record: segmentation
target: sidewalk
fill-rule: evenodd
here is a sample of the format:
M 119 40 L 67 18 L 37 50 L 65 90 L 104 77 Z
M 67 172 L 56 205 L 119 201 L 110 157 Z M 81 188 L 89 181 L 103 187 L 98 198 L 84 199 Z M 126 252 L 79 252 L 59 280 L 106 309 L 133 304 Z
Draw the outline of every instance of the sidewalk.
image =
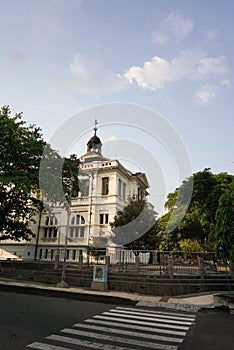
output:
M 85 300 L 91 300 L 114 303 L 128 303 L 139 307 L 158 308 L 163 308 L 193 312 L 197 312 L 202 308 L 214 308 L 213 299 L 213 294 L 200 294 L 184 297 L 168 297 L 144 295 L 133 293 L 114 291 L 109 290 L 105 291 L 99 291 L 77 287 L 62 288 L 46 284 L 20 281 L 4 278 L 0 278 L 0 288 L 2 286 L 8 289 L 15 289 L 34 293 L 36 292 L 44 294 L 52 294 L 57 296 L 75 298 Z M 213 293 L 218 295 L 218 292 Z

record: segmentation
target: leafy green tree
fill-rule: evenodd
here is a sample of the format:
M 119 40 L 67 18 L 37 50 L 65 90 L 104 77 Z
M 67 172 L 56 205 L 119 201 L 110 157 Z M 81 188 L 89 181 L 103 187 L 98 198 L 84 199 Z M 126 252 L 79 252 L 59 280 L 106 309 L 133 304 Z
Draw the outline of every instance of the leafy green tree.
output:
M 197 240 L 187 238 L 189 239 L 181 239 L 179 242 L 179 250 L 185 252 L 198 252 L 202 250 L 202 248 L 200 244 Z
M 234 181 L 231 187 L 224 192 L 221 196 L 219 200 L 219 207 L 216 213 L 216 246 L 217 256 L 234 261 Z
M 10 239 L 17 240 L 25 239 L 28 240 L 32 239 L 31 223 L 36 212 L 42 211 L 42 204 L 39 197 L 47 197 L 52 202 L 65 202 L 73 196 L 77 196 L 79 191 L 78 171 L 79 169 L 79 159 L 74 155 L 64 159 L 44 141 L 41 133 L 41 129 L 33 125 L 27 126 L 25 121 L 22 120 L 22 113 L 18 113 L 12 118 L 9 106 L 3 106 L 0 110 L 0 127 L 1 131 L 0 138 L 0 240 Z M 49 206 L 46 206 L 46 201 L 44 201 L 44 205 L 47 210 L 51 214 Z
M 64 159 L 62 174 L 62 179 L 64 192 L 68 194 L 71 197 L 77 197 L 80 190 L 79 181 L 79 169 L 80 161 L 75 154 L 73 154 L 69 157 Z
M 123 210 L 118 212 L 111 224 L 113 231 L 116 236 L 113 240 L 116 244 L 124 245 L 125 248 L 130 249 L 135 251 L 139 250 L 156 249 L 157 237 L 158 230 L 157 226 L 156 215 L 157 215 L 152 206 L 144 199 L 140 200 L 132 200 Z M 146 232 L 142 235 L 141 232 Z
M 159 228 L 164 232 L 165 240 L 161 244 L 162 249 L 176 250 L 181 248 L 180 240 L 192 240 L 196 241 L 202 250 L 214 250 L 215 242 L 215 233 L 216 213 L 219 207 L 219 200 L 222 195 L 230 185 L 233 177 L 227 173 L 213 174 L 208 167 L 202 171 L 196 173 L 191 177 L 185 180 L 182 184 L 180 188 L 169 194 L 165 206 L 168 211 L 164 216 L 159 219 Z M 189 206 L 181 222 L 175 225 L 177 218 L 184 209 L 187 198 L 189 183 L 193 179 L 193 192 Z M 173 219 L 170 218 L 173 211 Z M 173 230 L 169 229 L 173 226 Z
M 159 250 L 168 251 L 174 250 L 178 250 L 178 227 L 175 227 L 172 232 L 168 230 L 168 223 L 170 219 L 171 213 L 171 211 L 169 211 L 161 217 L 159 218 L 158 222 L 159 238 L 160 236 L 159 245 Z
M 26 124 L 22 119 L 22 113 L 17 114 L 12 118 L 9 106 L 3 106 L 0 110 L 0 127 L 1 131 L 0 136 L 0 240 L 9 239 L 19 240 L 22 239 L 30 239 L 32 235 L 30 228 L 30 223 L 35 212 L 38 201 L 35 194 L 39 187 L 38 171 L 41 157 L 45 143 L 42 137 L 41 130 L 34 125 L 25 126 Z
M 44 205 L 51 209 L 51 210 L 59 204 L 68 209 L 70 205 L 70 201 L 72 197 L 77 197 L 80 189 L 79 182 L 79 169 L 80 161 L 77 156 L 73 154 L 68 157 L 63 158 L 57 152 L 53 150 L 49 144 L 46 144 L 41 158 L 40 168 L 39 172 L 40 184 L 41 195 L 43 199 Z

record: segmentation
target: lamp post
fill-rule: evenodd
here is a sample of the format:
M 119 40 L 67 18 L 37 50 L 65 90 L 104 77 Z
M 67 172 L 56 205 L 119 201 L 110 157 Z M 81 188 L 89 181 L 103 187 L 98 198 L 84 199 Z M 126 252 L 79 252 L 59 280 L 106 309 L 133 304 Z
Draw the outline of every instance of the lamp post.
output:
M 58 226 L 56 227 L 58 236 L 58 242 L 56 251 L 55 255 L 54 268 L 54 269 L 58 269 L 59 265 L 59 261 L 60 249 L 59 251 L 60 243 L 60 227 Z
M 67 213 L 66 233 L 65 236 L 64 255 L 64 257 L 62 269 L 61 281 L 57 283 L 57 287 L 61 287 L 64 288 L 68 287 L 68 283 L 65 280 L 65 273 L 67 257 L 67 247 L 69 230 L 70 218 L 71 214 L 70 205 L 72 196 L 73 186 L 73 175 L 70 179 L 70 187 L 69 200 L 69 204 L 68 204 L 66 209 Z
M 69 286 L 65 280 L 65 272 L 67 256 L 67 246 L 69 230 L 70 217 L 71 213 L 69 206 L 67 209 L 67 218 L 66 231 L 65 240 L 64 253 L 64 257 L 62 269 L 61 281 L 58 284 L 57 282 L 57 287 L 61 287 L 65 288 Z
M 89 267 L 90 259 L 90 235 L 91 231 L 92 217 L 92 212 L 93 196 L 93 172 L 91 172 L 91 176 L 90 193 L 90 209 L 89 218 L 88 235 L 88 246 L 87 263 Z

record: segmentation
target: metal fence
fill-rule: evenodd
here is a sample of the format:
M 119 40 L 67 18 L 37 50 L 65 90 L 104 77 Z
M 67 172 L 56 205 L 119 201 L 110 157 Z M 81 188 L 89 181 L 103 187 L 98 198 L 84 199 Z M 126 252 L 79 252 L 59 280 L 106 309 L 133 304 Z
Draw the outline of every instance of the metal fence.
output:
M 102 251 L 92 251 L 89 260 L 89 265 L 102 264 L 109 264 L 109 272 L 118 272 L 141 273 L 153 274 L 162 276 L 171 274 L 176 275 L 201 275 L 224 274 L 230 272 L 230 267 L 228 262 L 225 263 L 221 260 L 217 260 L 215 252 L 194 252 L 172 251 L 160 251 L 152 250 L 148 251 L 118 250 L 113 254 L 111 255 L 106 254 Z
M 117 249 L 119 248 L 111 250 L 97 250 L 83 251 L 83 254 L 77 254 L 74 259 L 73 254 L 67 255 L 66 263 L 68 268 L 83 269 L 92 269 L 94 265 L 104 264 L 108 264 L 110 272 L 137 273 L 153 274 L 162 276 L 173 275 L 200 275 L 228 274 L 230 271 L 230 266 L 228 261 L 226 262 L 217 259 L 215 252 L 190 252 L 178 251 L 138 250 Z M 50 262 L 51 265 L 55 265 L 63 262 L 64 256 L 64 250 L 61 249 L 58 256 L 48 254 L 47 259 L 42 259 L 41 262 L 45 261 Z

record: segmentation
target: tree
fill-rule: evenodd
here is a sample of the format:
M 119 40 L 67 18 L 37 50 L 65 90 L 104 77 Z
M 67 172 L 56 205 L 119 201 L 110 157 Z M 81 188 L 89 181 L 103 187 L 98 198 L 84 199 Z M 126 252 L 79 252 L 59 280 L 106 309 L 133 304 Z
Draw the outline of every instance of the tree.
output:
M 121 211 L 118 212 L 111 224 L 115 236 L 112 241 L 117 244 L 122 245 L 128 249 L 135 250 L 135 251 L 139 250 L 156 249 L 156 239 L 158 231 L 157 226 L 156 215 L 157 215 L 152 206 L 144 199 L 140 200 L 131 200 L 129 204 Z
M 168 211 L 166 214 L 159 219 L 159 228 L 164 232 L 166 240 L 161 245 L 161 247 L 168 250 L 170 249 L 179 250 L 182 246 L 180 241 L 188 240 L 197 242 L 196 246 L 203 250 L 214 250 L 215 244 L 215 235 L 216 213 L 219 207 L 219 200 L 223 193 L 229 188 L 233 178 L 232 176 L 226 173 L 213 174 L 208 167 L 202 171 L 196 173 L 191 177 L 183 181 L 182 185 L 173 192 L 169 194 L 165 206 Z M 184 206 L 188 197 L 187 195 L 190 181 L 193 181 L 193 191 L 190 203 L 181 222 L 176 223 L 181 211 L 184 211 Z
M 65 158 L 64 160 L 62 174 L 62 179 L 64 192 L 68 194 L 71 197 L 77 197 L 80 190 L 79 181 L 79 169 L 80 161 L 75 154 L 71 154 L 69 158 Z
M 18 113 L 12 118 L 9 106 L 3 106 L 0 111 L 0 127 L 1 131 L 0 138 L 0 240 L 10 239 L 17 240 L 23 239 L 30 240 L 33 236 L 30 226 L 35 213 L 42 211 L 42 203 L 39 197 L 48 198 L 50 202 L 64 204 L 68 202 L 71 196 L 77 196 L 79 191 L 78 171 L 79 169 L 79 159 L 74 155 L 64 159 L 45 142 L 42 137 L 41 129 L 33 125 L 27 126 L 25 121 L 22 120 L 22 113 Z M 53 215 L 44 200 L 43 204 L 50 215 Z
M 22 113 L 17 114 L 12 118 L 9 106 L 3 106 L 0 111 L 0 127 L 1 131 L 0 138 L 0 240 L 11 239 L 16 240 L 25 239 L 29 239 L 33 236 L 29 226 L 35 211 L 38 201 L 35 194 L 39 187 L 39 182 L 38 173 L 41 157 L 45 143 L 42 137 L 41 130 L 34 125 L 25 126 L 26 124 L 22 119 Z
M 216 213 L 216 246 L 217 256 L 234 261 L 234 181 L 231 187 L 224 192 L 221 196 L 219 200 L 219 207 Z
M 79 177 L 79 169 L 80 161 L 74 153 L 68 157 L 61 157 L 58 152 L 52 149 L 50 145 L 46 143 L 41 159 L 39 173 L 41 197 L 43 198 L 44 205 L 51 210 L 59 204 L 64 208 L 68 209 L 70 205 L 70 201 L 72 197 L 77 197 L 80 190 Z

